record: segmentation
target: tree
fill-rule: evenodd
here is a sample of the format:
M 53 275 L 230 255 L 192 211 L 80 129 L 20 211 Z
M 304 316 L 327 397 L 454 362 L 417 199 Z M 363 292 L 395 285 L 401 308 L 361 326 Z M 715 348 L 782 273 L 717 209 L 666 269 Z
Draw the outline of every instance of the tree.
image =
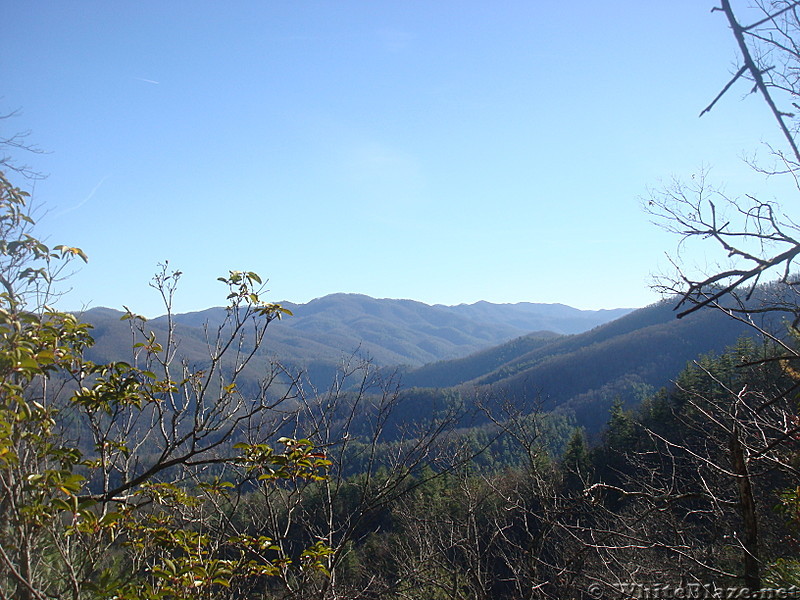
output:
M 740 198 L 730 198 L 709 183 L 702 172 L 687 183 L 678 182 L 653 194 L 645 206 L 664 227 L 680 236 L 682 245 L 696 239 L 715 244 L 731 262 L 730 267 L 697 276 L 690 274 L 676 261 L 678 278 L 666 278 L 660 283 L 661 290 L 682 296 L 679 317 L 709 305 L 716 305 L 736 314 L 754 314 L 760 312 L 789 312 L 797 325 L 796 287 L 799 282 L 793 275 L 794 262 L 800 254 L 800 238 L 796 221 L 776 204 L 747 194 Z M 740 67 L 718 95 L 700 114 L 706 114 L 741 79 L 752 82 L 752 92 L 762 96 L 789 149 L 768 147 L 777 164 L 772 169 L 753 163 L 754 168 L 768 175 L 791 177 L 796 187 L 800 188 L 797 175 L 800 164 L 797 135 L 800 130 L 800 106 L 797 101 L 800 90 L 800 82 L 796 75 L 800 60 L 800 4 L 795 0 L 756 0 L 738 13 L 728 0 L 721 0 L 720 6 L 713 9 L 724 15 L 739 49 Z M 776 274 L 781 285 L 777 293 L 755 305 L 750 302 L 759 283 Z M 740 14 L 746 14 L 747 23 L 740 22 Z
M 779 543 L 781 524 L 775 513 L 782 488 L 800 474 L 791 459 L 796 444 L 782 437 L 786 417 L 795 402 L 780 393 L 787 385 L 787 376 L 776 363 L 759 361 L 759 347 L 742 342 L 720 358 L 707 357 L 690 366 L 658 410 L 660 422 L 654 422 L 651 410 L 641 412 L 635 422 L 637 441 L 624 448 L 625 476 L 618 482 L 601 481 L 590 488 L 590 495 L 600 499 L 612 493 L 622 501 L 605 514 L 606 536 L 602 544 L 594 543 L 594 549 L 608 560 L 613 557 L 620 572 L 630 568 L 628 583 L 649 574 L 651 581 L 663 580 L 665 572 L 699 583 L 759 589 L 767 582 L 779 588 L 795 582 L 780 579 L 773 565 L 792 556 L 794 550 Z M 667 415 L 662 405 L 671 406 L 671 414 Z M 631 546 L 637 548 L 637 556 L 629 552 Z
M 52 285 L 70 259 L 87 259 L 80 249 L 66 246 L 49 247 L 33 236 L 26 194 L 0 173 L 0 429 L 0 597 L 25 599 L 68 598 L 206 598 L 242 594 L 269 578 L 287 581 L 292 572 L 325 572 L 324 559 L 331 550 L 319 541 L 290 554 L 263 533 L 249 535 L 237 529 L 229 512 L 231 495 L 243 487 L 291 485 L 299 481 L 324 479 L 329 461 L 318 455 L 309 440 L 284 437 L 273 442 L 286 415 L 276 409 L 292 400 L 292 385 L 281 396 L 269 391 L 270 375 L 265 380 L 260 395 L 245 398 L 237 389 L 237 376 L 255 356 L 270 322 L 289 312 L 261 299 L 261 280 L 255 273 L 235 271 L 221 279 L 228 289 L 227 318 L 209 338 L 209 362 L 201 369 L 178 361 L 172 330 L 163 344 L 147 332 L 144 319 L 127 312 L 136 333 L 135 361 L 95 364 L 83 356 L 92 343 L 90 328 L 72 315 L 51 308 Z M 154 280 L 171 315 L 171 297 L 179 275 L 165 269 Z M 244 343 L 246 330 L 251 334 L 249 346 Z
M 44 176 L 39 172 L 26 165 L 15 161 L 13 155 L 20 151 L 38 154 L 43 154 L 42 149 L 28 142 L 27 139 L 30 135 L 30 131 L 18 131 L 10 134 L 4 133 L 0 133 L 0 171 L 16 173 L 26 178 L 34 180 L 40 179 Z M 19 111 L 12 111 L 0 115 L 0 127 L 8 121 L 19 115 Z
M 464 409 L 459 405 L 449 406 L 434 418 L 417 418 L 411 423 L 404 421 L 402 411 L 404 401 L 396 377 L 374 366 L 370 361 L 353 356 L 345 360 L 328 389 L 316 390 L 301 386 L 296 398 L 297 411 L 293 428 L 312 441 L 320 456 L 324 456 L 328 464 L 327 475 L 323 480 L 303 480 L 296 486 L 263 487 L 249 497 L 241 511 L 254 531 L 278 531 L 275 545 L 289 547 L 300 539 L 321 539 L 330 550 L 323 561 L 328 577 L 291 582 L 286 591 L 299 597 L 326 599 L 368 597 L 384 597 L 390 588 L 385 573 L 377 573 L 375 556 L 364 554 L 363 547 L 373 547 L 382 532 L 391 528 L 393 510 L 418 488 L 447 477 L 450 472 L 470 462 L 474 453 L 462 452 L 453 431 L 461 421 Z
M 794 400 L 798 395 L 797 365 L 800 358 L 796 341 L 800 317 L 800 282 L 795 265 L 800 253 L 800 230 L 787 197 L 783 206 L 746 193 L 739 197 L 728 196 L 711 185 L 703 173 L 686 183 L 678 182 L 652 195 L 646 206 L 662 225 L 681 237 L 681 245 L 696 242 L 708 250 L 715 246 L 730 264 L 711 272 L 693 274 L 675 259 L 678 276 L 661 280 L 662 291 L 680 294 L 679 317 L 708 306 L 723 310 L 732 317 L 748 323 L 781 351 L 760 360 L 781 365 L 783 373 L 772 377 L 773 386 L 763 386 L 727 373 L 722 377 L 706 368 L 706 375 L 715 380 L 715 390 L 696 391 L 683 395 L 707 429 L 716 431 L 722 455 L 726 455 L 725 472 L 738 483 L 737 503 L 743 524 L 741 546 L 744 553 L 742 576 L 750 587 L 761 581 L 766 565 L 759 558 L 759 529 L 754 476 L 765 459 L 786 478 L 793 489 L 797 480 L 797 450 L 794 446 L 800 427 Z M 795 189 L 800 190 L 800 147 L 797 140 L 800 129 L 800 80 L 797 75 L 800 64 L 800 3 L 795 0 L 755 0 L 746 8 L 734 7 L 730 0 L 722 0 L 714 10 L 724 17 L 738 48 L 740 64 L 732 78 L 700 115 L 707 113 L 740 80 L 748 80 L 773 117 L 784 144 L 769 147 L 774 165 L 752 164 L 752 168 L 771 177 L 789 178 Z M 746 363 L 739 363 L 739 370 L 749 367 Z M 723 463 L 715 460 L 713 464 L 722 469 Z

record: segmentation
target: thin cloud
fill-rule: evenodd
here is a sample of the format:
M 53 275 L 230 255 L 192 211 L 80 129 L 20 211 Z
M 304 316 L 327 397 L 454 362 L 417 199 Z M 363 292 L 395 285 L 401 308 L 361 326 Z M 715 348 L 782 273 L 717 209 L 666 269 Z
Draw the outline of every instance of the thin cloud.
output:
M 159 85 L 160 83 L 161 82 L 149 79 L 137 77 L 133 78 L 143 82 L 156 85 Z
M 101 186 L 108 178 L 112 174 L 108 174 L 101 179 L 94 187 L 88 195 L 80 202 L 74 206 L 64 209 L 55 215 L 58 216 L 74 211 L 80 208 L 92 199 L 92 198 Z

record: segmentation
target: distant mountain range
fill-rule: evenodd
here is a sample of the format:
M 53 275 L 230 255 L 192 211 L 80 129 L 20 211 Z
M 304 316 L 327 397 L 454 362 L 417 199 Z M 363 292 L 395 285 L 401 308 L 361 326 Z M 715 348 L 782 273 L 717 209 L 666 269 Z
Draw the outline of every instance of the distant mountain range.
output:
M 322 384 L 345 356 L 355 353 L 368 357 L 380 366 L 403 365 L 417 367 L 435 361 L 461 357 L 535 331 L 545 330 L 561 334 L 583 332 L 628 313 L 633 309 L 597 310 L 580 310 L 559 304 L 493 304 L 486 302 L 458 306 L 430 305 L 410 300 L 378 299 L 356 294 L 333 294 L 302 304 L 287 302 L 280 303 L 295 315 L 270 324 L 265 352 L 285 364 L 307 369 L 315 381 Z M 92 353 L 98 358 L 128 359 L 130 354 L 130 336 L 128 324 L 119 320 L 123 312 L 97 307 L 86 312 L 81 317 L 94 325 L 95 347 Z M 203 325 L 221 323 L 226 309 L 212 308 L 198 312 L 179 314 L 174 317 L 181 346 L 180 354 L 190 360 L 200 362 L 207 356 Z M 167 331 L 165 316 L 148 321 L 148 326 L 161 339 Z
M 482 394 L 540 403 L 544 408 L 568 414 L 593 431 L 605 422 L 611 402 L 618 397 L 635 404 L 646 393 L 669 383 L 691 361 L 704 353 L 722 351 L 750 332 L 746 326 L 714 310 L 703 310 L 678 321 L 668 301 L 637 310 L 627 309 L 584 311 L 557 304 L 493 304 L 486 302 L 455 306 L 429 305 L 409 300 L 376 299 L 356 294 L 334 294 L 304 304 L 282 303 L 295 315 L 271 324 L 262 353 L 286 366 L 305 370 L 312 384 L 319 389 L 327 388 L 343 358 L 353 354 L 370 358 L 377 366 L 399 368 L 411 410 L 426 411 L 433 393 Z M 100 308 L 87 311 L 81 318 L 93 324 L 96 343 L 89 356 L 95 360 L 131 360 L 131 339 L 128 323 L 120 321 L 121 311 Z M 208 356 L 204 325 L 216 326 L 226 314 L 223 308 L 174 316 L 180 356 L 191 363 L 202 365 Z M 160 317 L 146 323 L 160 340 L 166 335 L 166 318 Z M 255 369 L 243 374 L 254 386 L 263 373 Z

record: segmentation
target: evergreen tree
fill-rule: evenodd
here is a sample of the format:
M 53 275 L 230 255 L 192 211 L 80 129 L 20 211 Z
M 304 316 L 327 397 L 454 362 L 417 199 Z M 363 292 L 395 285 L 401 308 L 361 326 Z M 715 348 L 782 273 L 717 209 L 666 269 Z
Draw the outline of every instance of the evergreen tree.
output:
M 592 469 L 591 460 L 586 440 L 582 428 L 576 428 L 573 433 L 568 443 L 560 464 L 560 468 L 563 480 L 564 488 L 569 492 L 579 491 L 584 489 L 590 481 Z

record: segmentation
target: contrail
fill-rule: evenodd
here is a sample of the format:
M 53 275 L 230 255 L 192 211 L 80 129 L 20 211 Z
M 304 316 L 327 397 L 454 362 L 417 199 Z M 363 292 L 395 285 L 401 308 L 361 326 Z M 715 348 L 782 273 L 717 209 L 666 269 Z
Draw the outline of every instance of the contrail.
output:
M 134 78 L 137 79 L 137 80 L 148 83 L 157 85 L 161 83 L 158 81 L 142 78 L 136 77 Z
M 80 208 L 88 202 L 95 194 L 101 186 L 108 178 L 112 174 L 108 174 L 101 179 L 94 187 L 88 195 L 80 202 L 76 205 L 72 207 L 62 210 L 55 216 L 59 216 L 69 212 L 71 212 Z

